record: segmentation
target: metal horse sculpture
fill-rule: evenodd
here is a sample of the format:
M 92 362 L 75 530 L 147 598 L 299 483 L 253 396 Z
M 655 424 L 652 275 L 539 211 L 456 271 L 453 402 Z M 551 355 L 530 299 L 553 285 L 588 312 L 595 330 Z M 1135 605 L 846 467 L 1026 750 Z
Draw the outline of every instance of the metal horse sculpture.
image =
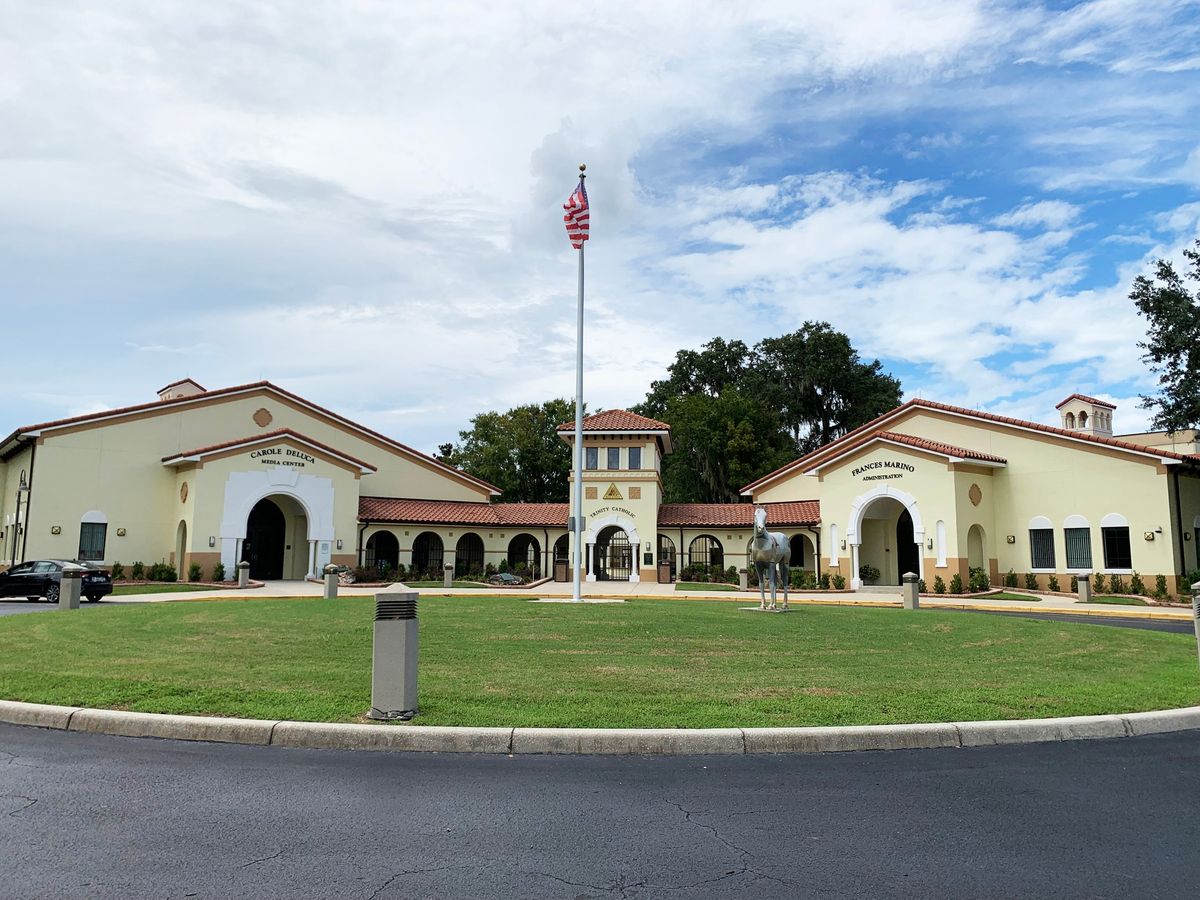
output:
M 766 510 L 762 507 L 756 507 L 754 515 L 754 525 L 753 534 L 747 549 L 748 562 L 754 566 L 757 571 L 760 589 L 760 609 L 777 610 L 776 597 L 778 581 L 782 579 L 783 589 L 783 610 L 788 610 L 788 593 L 790 562 L 790 544 L 784 534 L 766 531 Z M 769 571 L 771 594 L 769 607 L 767 603 L 765 590 Z

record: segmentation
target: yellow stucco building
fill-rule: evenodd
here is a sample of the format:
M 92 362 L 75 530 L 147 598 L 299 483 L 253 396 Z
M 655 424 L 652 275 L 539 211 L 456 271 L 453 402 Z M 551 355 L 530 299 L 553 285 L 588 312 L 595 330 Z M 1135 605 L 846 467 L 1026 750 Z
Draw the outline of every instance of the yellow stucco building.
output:
M 1096 399 L 1074 394 L 1059 405 L 1059 428 L 918 400 L 911 402 L 743 488 L 746 503 L 664 504 L 661 461 L 673 449 L 668 425 L 618 409 L 588 416 L 584 425 L 585 566 L 588 580 L 645 581 L 678 576 L 687 569 L 742 568 L 755 505 L 767 507 L 769 527 L 788 535 L 793 567 L 840 574 L 857 587 L 862 567 L 879 570 L 879 583 L 895 584 L 905 570 L 946 581 L 980 566 L 994 578 L 1010 570 L 1065 584 L 1073 573 L 1164 575 L 1172 592 L 1195 567 L 1200 529 L 1200 465 L 1194 434 L 1113 436 L 1113 406 Z M 250 561 L 252 577 L 294 579 L 314 576 L 327 564 L 401 566 L 436 578 L 446 565 L 465 575 L 504 562 L 538 575 L 566 577 L 568 504 L 496 503 L 494 486 L 265 381 L 212 391 L 186 379 L 163 388 L 154 402 L 18 428 L 0 444 L 0 565 L 42 558 L 174 564 L 182 577 L 194 563 L 208 576 L 219 561 L 230 578 L 239 559 Z M 565 424 L 559 434 L 569 445 L 574 430 Z

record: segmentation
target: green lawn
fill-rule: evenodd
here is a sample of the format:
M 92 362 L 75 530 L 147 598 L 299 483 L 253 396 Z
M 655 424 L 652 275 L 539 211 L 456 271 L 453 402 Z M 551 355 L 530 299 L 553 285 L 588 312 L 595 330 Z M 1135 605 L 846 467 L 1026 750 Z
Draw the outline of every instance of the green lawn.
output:
M 722 601 L 635 601 L 612 605 L 537 604 L 510 597 L 426 598 L 421 605 L 420 724 L 559 726 L 733 726 L 818 725 L 1031 717 L 1143 710 L 1200 703 L 1194 640 L 1191 635 L 925 610 L 804 606 L 785 615 L 759 616 Z M 373 603 L 371 599 L 240 599 L 135 605 L 0 618 L 0 698 L 149 711 L 355 722 L 369 706 Z
M 738 587 L 733 585 L 718 583 L 677 582 L 675 588 L 678 591 L 709 591 L 713 592 L 732 591 L 737 591 Z
M 401 581 L 407 586 L 411 588 L 444 588 L 444 581 L 422 580 L 424 581 Z M 489 587 L 487 584 L 471 580 L 461 580 L 455 579 L 452 586 L 459 587 L 482 588 Z
M 994 600 L 1017 601 L 1039 602 L 1042 598 L 1036 595 L 1007 592 L 1001 592 L 994 594 L 990 594 L 980 597 L 980 599 L 987 600 Z
M 137 584 L 123 584 L 119 582 L 114 584 L 113 596 L 134 595 L 161 593 L 186 592 L 217 589 L 210 585 L 204 585 L 184 583 L 159 583 Z M 236 583 L 228 583 L 228 589 L 236 588 Z
M 1135 597 L 1104 595 L 1099 595 L 1093 594 L 1088 602 L 1092 603 L 1118 605 L 1131 606 L 1149 606 L 1144 600 Z

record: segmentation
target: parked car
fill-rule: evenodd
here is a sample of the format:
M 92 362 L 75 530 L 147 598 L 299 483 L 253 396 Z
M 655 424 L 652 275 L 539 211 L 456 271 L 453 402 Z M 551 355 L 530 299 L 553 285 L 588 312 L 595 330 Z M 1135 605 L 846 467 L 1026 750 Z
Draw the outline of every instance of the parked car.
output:
M 488 583 L 493 585 L 510 586 L 517 586 L 525 584 L 525 579 L 510 573 L 499 573 L 488 578 Z
M 71 564 L 85 569 L 81 582 L 81 596 L 92 602 L 98 602 L 101 597 L 112 594 L 113 586 L 109 572 L 91 563 L 65 560 L 40 560 L 22 563 L 0 574 L 0 597 L 24 597 L 31 602 L 43 598 L 52 603 L 58 603 L 63 567 Z

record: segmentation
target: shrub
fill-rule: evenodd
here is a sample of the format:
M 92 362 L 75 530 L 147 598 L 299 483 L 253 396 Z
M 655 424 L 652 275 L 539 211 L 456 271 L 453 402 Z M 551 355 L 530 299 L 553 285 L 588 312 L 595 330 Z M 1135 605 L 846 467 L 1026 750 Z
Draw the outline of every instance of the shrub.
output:
M 1094 592 L 1098 594 L 1102 594 L 1107 592 L 1106 576 L 1100 572 L 1098 572 L 1093 575 L 1092 582 Z
M 188 580 L 191 582 L 196 582 L 201 580 L 202 574 L 202 570 L 201 565 L 197 562 L 193 562 L 189 565 L 188 572 Z
M 918 579 L 918 593 L 924 594 L 928 592 L 927 589 L 926 583 L 924 579 Z
M 132 565 L 130 575 L 131 579 L 135 581 L 140 581 L 144 579 L 145 575 L 145 571 L 143 563 L 139 561 L 135 561 Z
M 485 566 L 484 571 L 485 576 L 491 576 L 497 574 L 497 569 L 495 565 L 491 562 L 487 562 Z
M 839 573 L 832 576 L 832 585 L 835 590 L 844 590 L 846 586 L 846 578 Z
M 395 576 L 397 580 L 403 580 L 407 573 L 405 565 L 398 562 L 395 567 Z
M 1026 573 L 1024 576 L 1024 585 L 1027 590 L 1039 590 L 1039 585 L 1037 576 L 1031 573 Z
M 859 570 L 859 577 L 864 583 L 873 584 L 879 579 L 881 574 L 879 568 L 866 564 L 862 564 Z
M 1117 574 L 1111 575 L 1110 593 L 1117 594 L 1125 593 L 1126 589 L 1126 586 L 1121 576 Z
M 1072 575 L 1070 579 L 1069 591 L 1074 594 L 1078 592 L 1078 579 L 1076 575 Z
M 935 577 L 934 584 L 934 593 L 939 594 L 944 594 L 946 591 L 946 585 L 942 577 L 939 575 Z
M 1147 589 L 1139 573 L 1135 570 L 1131 576 L 1129 587 L 1129 592 L 1136 595 L 1142 596 L 1147 594 Z
M 827 572 L 825 572 L 820 575 L 819 583 L 822 590 L 829 590 L 831 585 L 831 575 Z
M 1155 581 L 1155 587 L 1153 595 L 1156 599 L 1165 600 L 1168 595 L 1166 583 L 1166 576 L 1161 574 L 1156 576 Z
M 968 588 L 971 593 L 983 592 L 989 590 L 991 586 L 986 570 L 981 567 L 973 567 L 969 569 L 969 579 Z
M 1051 574 L 1048 579 L 1048 589 L 1052 592 L 1058 592 L 1060 588 L 1056 575 Z
M 111 567 L 110 576 L 113 581 L 124 579 L 125 575 L 124 566 L 119 562 L 115 561 Z
M 211 579 L 215 582 L 224 582 L 226 579 L 226 571 L 222 562 L 218 562 L 213 566 Z
M 498 568 L 499 573 L 509 573 L 509 566 L 507 558 L 503 558 L 500 562 Z
M 1186 587 L 1190 588 L 1191 585 L 1200 582 L 1200 568 L 1196 569 L 1187 574 L 1187 583 Z
M 355 582 L 375 582 L 378 578 L 378 570 L 374 567 L 357 566 L 353 570 Z
M 1003 577 L 1003 586 L 1013 588 L 1018 587 L 1018 581 L 1017 576 L 1011 567 Z
M 801 588 L 807 590 L 815 590 L 817 587 L 817 578 L 815 572 L 808 570 L 802 570 Z
M 176 582 L 178 578 L 174 565 L 161 561 L 151 565 L 147 571 L 146 576 L 149 581 L 162 582 Z
M 963 594 L 963 582 L 961 576 L 961 574 L 956 572 L 952 577 L 950 584 L 950 593 L 955 594 Z

